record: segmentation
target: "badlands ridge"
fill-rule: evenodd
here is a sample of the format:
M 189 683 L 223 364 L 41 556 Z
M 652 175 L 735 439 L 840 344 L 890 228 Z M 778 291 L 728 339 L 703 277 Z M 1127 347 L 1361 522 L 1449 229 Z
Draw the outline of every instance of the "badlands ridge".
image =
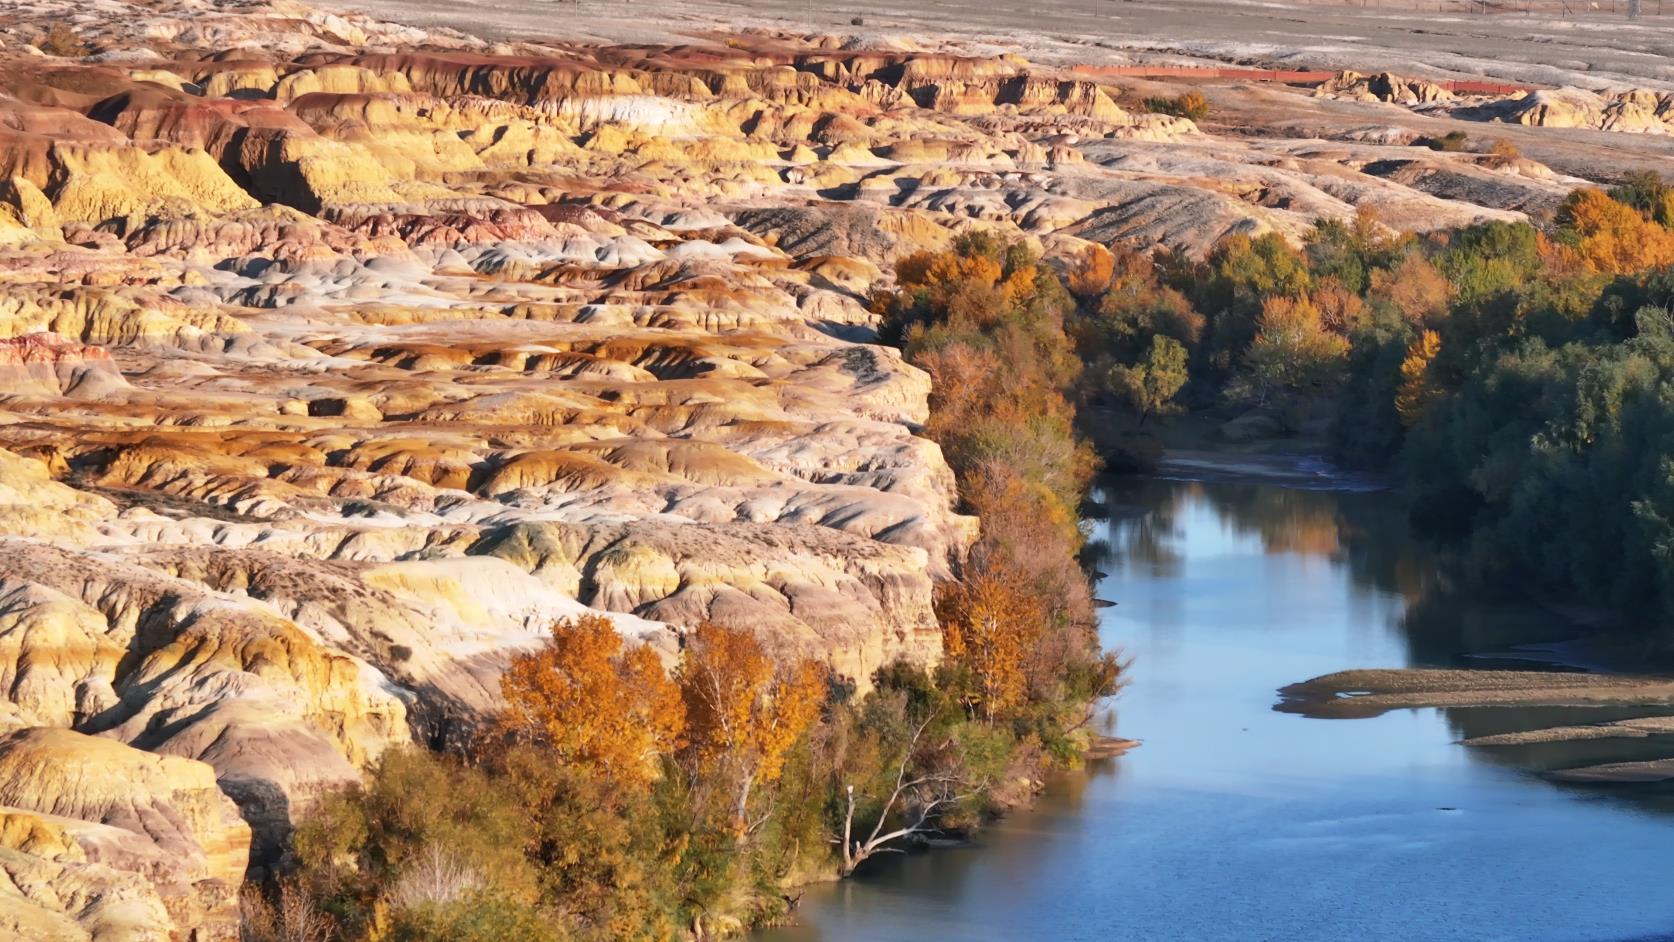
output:
M 776 648 L 817 655 L 860 684 L 883 662 L 940 656 L 931 592 L 976 534 L 938 447 L 916 434 L 933 395 L 926 376 L 874 339 L 867 298 L 903 253 L 941 247 L 972 225 L 1026 239 L 1053 260 L 1114 240 L 1200 252 L 1232 232 L 1302 233 L 1315 220 L 1370 209 L 1392 227 L 1428 228 L 1549 211 L 1579 180 L 1520 156 L 1413 148 L 1422 121 L 1488 121 L 1658 132 L 1671 109 L 1663 98 L 1458 101 L 1391 77 L 1343 77 L 1319 91 L 1241 87 L 1215 93 L 1223 126 L 1144 112 L 1135 96 L 1150 87 L 922 42 L 744 32 L 664 46 L 485 41 L 280 3 L 104 0 L 13 4 L 0 17 L 0 936 L 58 940 L 233 939 L 240 881 L 280 852 L 294 816 L 397 744 L 446 742 L 493 705 L 505 658 L 538 642 L 553 619 L 593 608 L 673 658 L 681 631 L 708 617 L 753 629 Z M 1249 102 L 1311 108 L 1323 100 L 1343 107 L 1301 129 L 1247 127 Z M 1564 101 L 1592 102 L 1599 116 L 1558 119 Z

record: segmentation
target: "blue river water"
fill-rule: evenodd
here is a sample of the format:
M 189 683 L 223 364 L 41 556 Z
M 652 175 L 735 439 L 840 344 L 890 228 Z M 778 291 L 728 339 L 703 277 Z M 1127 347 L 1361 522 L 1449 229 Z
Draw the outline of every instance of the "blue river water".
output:
M 1109 731 L 1144 742 L 1128 754 L 1055 781 L 1036 809 L 1009 817 L 969 844 L 888 858 L 852 881 L 809 889 L 798 912 L 801 925 L 758 934 L 775 942 L 1000 942 L 1006 940 L 1288 940 L 1577 942 L 1674 939 L 1674 791 L 1659 785 L 1566 786 L 1541 777 L 1542 771 L 1608 761 L 1674 756 L 1674 736 L 1488 748 L 1459 746 L 1465 736 L 1646 715 L 1654 710 L 1487 708 L 1395 711 L 1373 719 L 1325 720 L 1274 712 L 1277 687 L 1343 668 L 1410 666 L 1540 667 L 1577 631 L 1561 619 L 1517 600 L 1473 598 L 1412 534 L 1393 496 L 1310 484 L 1147 480 L 1108 483 L 1091 533 L 1109 548 L 1099 585 L 1102 639 L 1132 657 L 1130 684 L 1113 707 Z

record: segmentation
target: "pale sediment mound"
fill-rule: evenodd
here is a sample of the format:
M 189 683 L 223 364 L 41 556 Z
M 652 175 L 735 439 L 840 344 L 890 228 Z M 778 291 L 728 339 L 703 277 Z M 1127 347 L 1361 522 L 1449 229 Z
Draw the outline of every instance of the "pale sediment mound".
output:
M 1644 738 L 1649 736 L 1674 734 L 1674 716 L 1655 716 L 1584 725 L 1552 727 L 1467 738 L 1460 743 L 1467 746 L 1505 746 L 1601 739 L 1626 738 Z
M 1547 773 L 1548 777 L 1562 782 L 1599 784 L 1622 783 L 1653 783 L 1674 780 L 1674 757 L 1654 760 L 1603 764 Z
M 52 332 L 40 332 L 0 341 L 0 396 L 35 394 L 87 399 L 109 395 L 128 385 L 116 368 L 108 352 L 100 347 L 70 342 Z
M 1429 669 L 1367 669 L 1337 672 L 1281 688 L 1277 711 L 1323 718 L 1361 718 L 1375 716 L 1394 709 L 1430 707 L 1523 706 L 1587 706 L 1653 704 L 1674 705 L 1674 678 L 1663 677 L 1522 671 L 1492 671 Z
M 1619 87 L 1597 90 L 1568 86 L 1522 90 L 1489 82 L 1465 82 L 1461 92 L 1454 92 L 1443 84 L 1385 73 L 1369 75 L 1346 71 L 1314 88 L 1315 97 L 1395 104 L 1433 115 L 1445 115 L 1466 120 L 1560 129 L 1584 129 L 1624 133 L 1667 134 L 1674 130 L 1674 94 L 1664 90 Z
M 1625 133 L 1667 134 L 1674 130 L 1674 94 L 1643 89 L 1624 89 L 1602 93 L 1567 87 L 1558 89 L 1540 89 L 1483 109 L 1479 113 L 1492 119 L 1533 126 L 1557 128 L 1584 128 Z

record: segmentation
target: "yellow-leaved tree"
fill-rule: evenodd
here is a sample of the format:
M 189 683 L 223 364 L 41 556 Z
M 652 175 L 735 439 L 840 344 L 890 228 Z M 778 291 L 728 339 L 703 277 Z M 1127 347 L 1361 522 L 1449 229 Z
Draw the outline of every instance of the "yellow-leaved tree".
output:
M 1298 299 L 1275 296 L 1263 300 L 1255 338 L 1244 355 L 1246 371 L 1241 396 L 1262 405 L 1275 400 L 1281 404 L 1303 396 L 1327 393 L 1336 385 L 1349 350 L 1348 339 L 1325 328 L 1318 308 L 1306 297 Z
M 690 634 L 678 677 L 688 723 L 686 755 L 696 771 L 730 788 L 733 826 L 740 839 L 761 823 L 751 818 L 751 797 L 757 787 L 772 784 L 780 778 L 787 754 L 819 717 L 827 689 L 825 667 L 810 659 L 777 662 L 751 633 L 705 621 Z
M 1401 381 L 1396 394 L 1395 407 L 1402 424 L 1409 427 L 1416 423 L 1423 414 L 1441 394 L 1430 374 L 1430 365 L 1440 351 L 1440 338 L 1436 331 L 1426 330 L 1410 346 L 1400 368 Z
M 602 615 L 587 614 L 553 624 L 550 638 L 540 649 L 514 658 L 500 684 L 507 705 L 501 723 L 516 737 L 545 743 L 567 759 L 595 766 L 611 779 L 626 784 L 644 784 L 658 777 L 658 757 L 676 749 L 686 726 L 686 707 L 679 688 L 666 674 L 655 651 L 642 643 L 623 651 L 623 641 L 612 621 Z
M 966 698 L 969 709 L 991 723 L 1024 700 L 1028 692 L 1028 663 L 1044 634 L 1047 615 L 1042 598 L 1018 580 L 993 569 L 976 573 L 946 589 L 938 600 L 938 613 L 942 621 L 946 656 L 953 664 L 967 671 L 971 679 Z
M 1387 300 L 1410 322 L 1419 326 L 1440 324 L 1445 319 L 1452 297 L 1453 286 L 1442 273 L 1419 252 L 1410 252 L 1392 269 L 1374 269 L 1370 276 L 1370 296 Z

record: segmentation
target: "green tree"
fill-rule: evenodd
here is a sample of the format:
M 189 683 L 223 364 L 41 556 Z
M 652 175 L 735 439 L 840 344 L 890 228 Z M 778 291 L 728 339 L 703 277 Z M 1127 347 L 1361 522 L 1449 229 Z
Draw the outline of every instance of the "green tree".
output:
M 1452 287 L 1454 328 L 1478 337 L 1504 334 L 1515 328 L 1520 314 L 1520 296 L 1528 286 L 1538 281 L 1546 264 L 1543 255 L 1544 240 L 1537 229 L 1526 223 L 1491 222 L 1469 226 L 1446 234 L 1432 260 Z
M 1230 368 L 1254 340 L 1263 306 L 1269 298 L 1300 299 L 1307 296 L 1314 283 L 1305 258 L 1278 234 L 1270 232 L 1254 238 L 1239 234 L 1221 241 L 1210 253 L 1192 295 L 1193 304 L 1210 318 L 1205 351 L 1211 364 L 1220 369 Z
M 1160 414 L 1172 408 L 1174 397 L 1188 380 L 1186 348 L 1173 338 L 1153 333 L 1149 352 L 1142 362 L 1111 367 L 1107 381 L 1112 391 L 1139 414 L 1141 426 L 1153 414 Z
M 1666 226 L 1674 222 L 1669 216 L 1670 210 L 1674 210 L 1674 187 L 1670 187 L 1658 172 L 1648 170 L 1630 172 L 1619 185 L 1611 188 L 1608 192 L 1610 198 L 1636 209 L 1646 217 Z
M 302 884 L 325 911 L 331 913 L 351 938 L 363 934 L 406 911 L 493 899 L 495 908 L 506 911 L 534 904 L 538 898 L 538 877 L 525 857 L 526 811 L 507 799 L 485 771 L 416 748 L 387 751 L 365 783 L 323 798 L 292 838 Z

